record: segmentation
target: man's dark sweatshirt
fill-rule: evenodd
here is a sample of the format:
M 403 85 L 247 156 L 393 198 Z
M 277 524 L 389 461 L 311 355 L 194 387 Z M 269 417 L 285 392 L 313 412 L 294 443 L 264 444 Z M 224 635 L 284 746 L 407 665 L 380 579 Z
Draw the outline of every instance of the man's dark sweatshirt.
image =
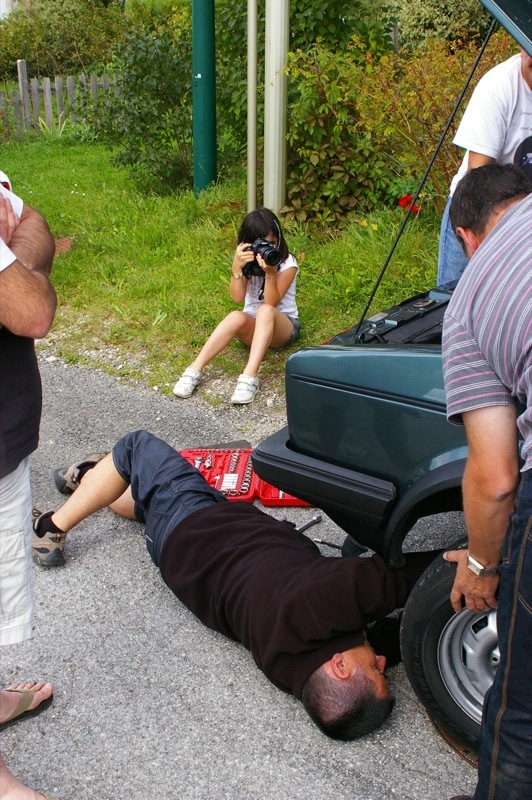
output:
M 316 669 L 335 654 L 363 643 L 363 629 L 371 622 L 382 618 L 404 604 L 415 579 L 406 572 L 392 569 L 377 555 L 367 558 L 339 558 L 323 556 L 315 544 L 287 523 L 278 521 L 246 502 L 226 502 L 200 509 L 187 516 L 168 537 L 161 555 L 160 568 L 163 579 L 180 600 L 207 626 L 243 644 L 250 650 L 257 665 L 274 684 L 300 698 L 305 682 Z

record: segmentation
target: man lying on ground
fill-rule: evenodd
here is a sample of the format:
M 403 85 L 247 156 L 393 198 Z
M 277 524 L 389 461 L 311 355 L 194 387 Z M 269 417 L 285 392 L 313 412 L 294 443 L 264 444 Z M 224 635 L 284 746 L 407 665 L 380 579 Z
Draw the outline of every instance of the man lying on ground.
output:
M 41 547 L 45 559 L 64 546 L 67 532 L 92 513 L 108 505 L 122 515 L 144 523 L 147 548 L 168 587 L 205 625 L 245 645 L 259 667 L 273 684 L 300 699 L 313 721 L 330 737 L 346 740 L 357 738 L 380 726 L 394 707 L 384 672 L 387 657 L 376 654 L 366 637 L 366 627 L 404 605 L 412 586 L 435 554 L 409 554 L 404 569 L 391 569 L 378 554 L 371 557 L 330 558 L 322 555 L 316 545 L 286 522 L 277 520 L 248 503 L 227 501 L 224 495 L 208 484 L 198 470 L 166 443 L 145 431 L 136 431 L 121 438 L 110 453 L 99 461 L 88 460 L 65 472 L 65 490 L 76 490 L 58 511 L 44 514 L 36 520 L 34 552 Z

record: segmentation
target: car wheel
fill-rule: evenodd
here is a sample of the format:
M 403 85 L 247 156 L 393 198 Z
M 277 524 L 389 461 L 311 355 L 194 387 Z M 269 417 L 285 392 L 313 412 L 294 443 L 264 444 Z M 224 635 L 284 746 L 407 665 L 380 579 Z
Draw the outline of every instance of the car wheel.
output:
M 401 627 L 401 652 L 408 677 L 418 697 L 429 713 L 439 725 L 468 747 L 478 749 L 484 695 L 492 683 L 499 660 L 499 654 L 495 611 L 475 614 L 465 609 L 456 615 L 448 599 L 455 577 L 456 566 L 438 557 L 419 579 L 410 595 L 404 610 Z

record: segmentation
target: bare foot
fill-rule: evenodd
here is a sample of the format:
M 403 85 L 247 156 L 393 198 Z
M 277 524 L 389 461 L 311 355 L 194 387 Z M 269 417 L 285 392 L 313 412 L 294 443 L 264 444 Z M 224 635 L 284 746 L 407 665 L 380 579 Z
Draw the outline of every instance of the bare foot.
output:
M 11 715 L 15 709 L 20 699 L 20 692 L 25 691 L 29 691 L 34 692 L 34 698 L 27 710 L 33 710 L 41 703 L 52 695 L 54 686 L 50 683 L 36 682 L 22 682 L 24 683 L 13 684 L 9 687 L 9 691 L 3 690 L 0 691 L 0 724 L 6 721 Z
M 43 794 L 33 790 L 19 782 L 12 773 L 8 769 L 0 757 L 0 800 L 44 800 Z

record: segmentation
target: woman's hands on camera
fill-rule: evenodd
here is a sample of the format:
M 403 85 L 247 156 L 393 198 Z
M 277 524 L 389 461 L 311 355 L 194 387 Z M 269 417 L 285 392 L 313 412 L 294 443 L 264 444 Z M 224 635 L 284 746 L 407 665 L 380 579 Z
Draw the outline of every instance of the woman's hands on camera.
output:
M 264 279 L 258 300 L 264 300 L 271 305 L 276 305 L 282 296 L 277 285 L 278 265 L 267 264 L 261 254 L 256 248 L 247 243 L 239 243 L 236 249 L 232 265 L 232 275 L 230 283 L 230 293 L 234 302 L 241 303 L 245 299 L 249 276 L 254 275 L 262 275 Z
M 255 256 L 253 252 L 250 248 L 250 245 L 246 243 L 239 243 L 236 249 L 232 265 L 232 272 L 233 278 L 245 278 L 242 274 L 242 270 L 245 265 L 255 260 Z

